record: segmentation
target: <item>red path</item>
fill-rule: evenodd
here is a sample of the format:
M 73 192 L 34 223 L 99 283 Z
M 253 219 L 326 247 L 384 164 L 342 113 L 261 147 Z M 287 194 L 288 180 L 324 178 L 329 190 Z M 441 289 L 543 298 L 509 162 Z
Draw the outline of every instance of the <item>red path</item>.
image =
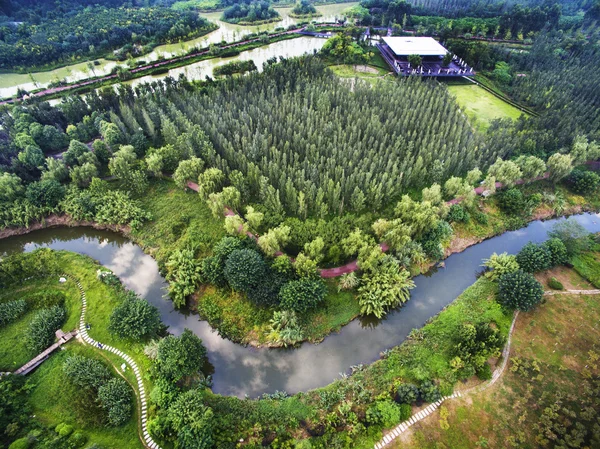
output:
M 320 275 L 324 278 L 332 278 L 353 272 L 359 269 L 356 259 L 344 265 L 337 267 L 324 269 L 320 269 Z M 589 161 L 585 163 L 596 169 L 600 169 L 600 161 Z M 547 172 L 541 176 L 533 179 L 531 182 L 549 178 L 550 174 L 551 173 Z M 225 216 L 231 216 L 236 215 L 234 211 L 227 206 L 225 209 Z M 198 185 L 190 181 L 187 185 L 190 189 L 197 192 L 198 190 Z M 477 195 L 481 195 L 485 190 L 483 186 L 480 186 L 474 189 L 474 190 Z M 379 245 L 384 253 L 390 248 L 386 243 L 380 243 Z M 456 198 L 447 202 L 447 204 L 452 205 L 460 202 L 462 198 Z M 247 234 L 250 238 L 257 240 L 257 236 L 248 231 Z M 525 180 L 519 179 L 514 183 L 518 185 L 525 183 Z M 499 182 L 495 183 L 497 189 L 502 188 L 503 184 Z M 283 255 L 283 252 L 277 252 L 275 256 Z

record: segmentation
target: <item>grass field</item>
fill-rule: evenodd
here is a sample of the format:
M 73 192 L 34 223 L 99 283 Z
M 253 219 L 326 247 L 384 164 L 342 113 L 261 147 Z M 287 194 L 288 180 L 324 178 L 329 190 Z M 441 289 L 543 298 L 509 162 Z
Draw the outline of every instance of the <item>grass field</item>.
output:
M 578 422 L 586 428 L 591 428 L 590 418 L 580 410 L 587 395 L 588 382 L 599 375 L 598 354 L 600 303 L 598 296 L 578 295 L 558 295 L 550 297 L 533 311 L 519 315 L 512 342 L 509 366 L 498 382 L 491 388 L 463 398 L 446 402 L 444 406 L 449 413 L 448 428 L 441 428 L 439 410 L 400 436 L 390 447 L 407 449 L 474 448 L 517 448 L 555 447 L 551 445 L 540 445 L 539 440 L 543 423 L 552 422 L 554 431 L 560 436 L 562 424 L 571 433 L 574 428 L 574 422 Z M 586 282 L 572 270 L 561 269 L 572 285 L 582 285 Z M 598 416 L 597 402 L 587 411 L 594 421 Z M 593 443 L 574 447 L 596 447 Z M 562 408 L 549 412 L 558 403 Z
M 5 290 L 0 297 L 0 302 L 31 298 L 38 295 L 42 296 L 46 293 L 62 292 L 65 296 L 65 306 L 67 310 L 67 318 L 62 327 L 63 330 L 68 331 L 76 329 L 81 308 L 78 292 L 75 285 L 71 283 L 60 284 L 57 277 L 52 279 L 32 280 L 30 285 L 20 286 L 14 289 Z M 26 314 L 16 321 L 9 324 L 5 327 L 0 328 L 0 371 L 13 371 L 23 365 L 36 355 L 29 350 L 26 345 L 26 338 L 30 322 L 40 309 L 30 309 Z
M 521 111 L 500 99 L 478 86 L 473 84 L 466 85 L 452 85 L 448 86 L 449 92 L 456 98 L 457 102 L 468 117 L 474 127 L 481 131 L 485 131 L 489 127 L 492 120 L 500 118 L 506 118 L 517 119 L 522 113 Z

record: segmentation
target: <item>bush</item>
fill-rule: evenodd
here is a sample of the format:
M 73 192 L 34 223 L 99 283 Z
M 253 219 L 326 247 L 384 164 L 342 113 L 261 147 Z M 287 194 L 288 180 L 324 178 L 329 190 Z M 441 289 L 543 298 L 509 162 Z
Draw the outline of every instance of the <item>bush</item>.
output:
M 74 429 L 72 425 L 69 425 L 65 423 L 60 423 L 60 424 L 56 426 L 55 431 L 58 435 L 62 437 L 66 437 L 72 434 Z
M 226 261 L 224 272 L 225 277 L 231 288 L 237 291 L 247 292 L 256 287 L 259 283 L 263 281 L 266 269 L 266 265 L 263 258 L 257 251 L 250 249 L 240 249 L 232 251 Z
M 476 210 L 472 213 L 474 220 L 478 223 L 483 225 L 487 225 L 489 221 L 488 215 L 486 213 Z
M 553 277 L 548 281 L 548 285 L 551 289 L 556 290 L 564 290 L 564 288 L 563 284 L 554 277 Z
M 302 279 L 302 280 L 293 281 L 289 282 L 282 287 L 279 294 L 281 307 L 286 310 L 291 310 L 302 313 L 314 308 L 324 300 L 327 290 L 323 281 L 319 280 Z
M 476 374 L 479 379 L 484 381 L 489 380 L 492 378 L 492 372 L 491 367 L 488 362 L 483 364 L 483 365 L 476 370 Z
M 109 424 L 112 426 L 119 426 L 127 422 L 131 416 L 132 410 L 132 400 L 130 387 L 124 379 L 117 378 L 113 378 L 98 388 L 98 398 L 100 401 L 103 409 L 107 410 Z
M 511 188 L 497 195 L 499 207 L 507 213 L 514 215 L 521 215 L 525 209 L 525 199 L 523 194 L 520 190 L 515 188 Z
M 489 259 L 484 260 L 483 266 L 491 270 L 485 273 L 486 277 L 496 282 L 502 275 L 514 272 L 519 269 L 519 265 L 514 255 L 508 255 L 506 252 L 501 254 L 493 253 Z
M 516 260 L 522 270 L 528 273 L 533 273 L 551 268 L 552 257 L 546 246 L 528 242 L 516 256 Z
M 568 257 L 567 248 L 561 240 L 557 238 L 551 238 L 543 244 L 549 253 L 551 261 L 551 266 L 563 265 L 568 262 Z
M 499 281 L 498 303 L 506 307 L 526 311 L 530 310 L 534 307 L 542 300 L 543 292 L 543 286 L 530 274 L 520 270 L 516 272 L 503 275 Z
M 9 447 L 8 445 L 8 449 L 29 449 L 31 446 L 31 441 L 26 437 L 15 440 Z
M 402 403 L 404 404 L 399 404 L 400 416 L 399 422 L 402 422 L 408 420 L 412 415 L 412 409 L 411 405 Z
M 110 379 L 111 375 L 106 366 L 98 360 L 78 355 L 74 355 L 66 359 L 63 365 L 63 371 L 65 375 L 72 384 L 83 389 L 92 389 L 96 390 Z
M 433 381 L 426 381 L 421 384 L 419 389 L 420 395 L 420 399 L 425 402 L 431 403 L 439 401 L 442 397 L 438 387 Z
M 144 299 L 140 298 L 133 292 L 128 291 L 123 294 L 124 298 L 122 302 L 114 308 L 110 318 L 109 327 L 109 331 L 117 335 L 122 338 L 129 338 L 135 340 L 139 340 L 156 335 L 161 323 L 160 315 L 158 309 L 154 306 L 150 304 Z
M 411 404 L 415 403 L 418 399 L 419 395 L 419 390 L 417 386 L 413 384 L 400 384 L 396 389 L 395 401 L 401 404 Z
M 400 422 L 401 414 L 399 405 L 390 400 L 385 400 L 383 401 L 377 401 L 368 408 L 366 414 L 366 419 L 369 424 L 374 425 L 379 425 L 385 428 L 388 428 L 393 426 Z
M 464 209 L 460 204 L 455 204 L 450 207 L 447 217 L 446 215 L 446 220 L 449 222 L 453 222 L 466 223 L 470 221 L 470 216 L 469 212 Z
M 156 374 L 161 377 L 173 383 L 177 382 L 184 377 L 194 375 L 199 373 L 203 367 L 206 361 L 206 350 L 199 338 L 188 329 L 185 329 L 181 336 L 177 337 L 171 335 L 160 340 L 155 365 Z
M 585 194 L 590 193 L 596 190 L 600 182 L 600 176 L 593 172 L 575 169 L 570 174 L 567 179 L 567 183 L 574 192 L 579 193 Z
M 50 308 L 39 311 L 30 323 L 28 332 L 26 346 L 33 352 L 37 353 L 41 352 L 52 344 L 55 338 L 55 333 L 62 325 L 66 318 L 66 310 L 61 306 L 56 305 Z
M 0 327 L 6 326 L 9 323 L 14 321 L 20 317 L 26 312 L 27 308 L 27 304 L 25 300 L 21 299 L 22 300 L 17 300 L 11 301 L 4 303 L 0 303 Z

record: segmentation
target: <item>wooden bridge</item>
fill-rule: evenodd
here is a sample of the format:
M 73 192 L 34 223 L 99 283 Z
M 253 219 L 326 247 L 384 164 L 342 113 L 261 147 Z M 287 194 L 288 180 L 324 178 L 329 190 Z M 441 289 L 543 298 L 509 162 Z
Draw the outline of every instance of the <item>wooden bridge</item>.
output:
M 57 330 L 56 335 L 58 341 L 49 347 L 33 359 L 28 362 L 20 368 L 15 371 L 14 374 L 22 375 L 26 375 L 32 371 L 50 356 L 50 354 L 77 335 L 77 329 L 65 334 L 62 330 Z

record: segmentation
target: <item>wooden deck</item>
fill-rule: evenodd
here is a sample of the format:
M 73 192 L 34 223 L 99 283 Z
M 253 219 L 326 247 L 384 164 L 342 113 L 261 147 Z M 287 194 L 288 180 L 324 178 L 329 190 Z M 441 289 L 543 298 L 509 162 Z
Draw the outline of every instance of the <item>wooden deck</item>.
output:
M 26 375 L 32 371 L 50 356 L 50 354 L 77 335 L 77 329 L 65 334 L 60 329 L 57 333 L 58 341 L 49 347 L 44 351 L 28 362 L 20 368 L 15 371 L 14 374 L 22 375 Z

